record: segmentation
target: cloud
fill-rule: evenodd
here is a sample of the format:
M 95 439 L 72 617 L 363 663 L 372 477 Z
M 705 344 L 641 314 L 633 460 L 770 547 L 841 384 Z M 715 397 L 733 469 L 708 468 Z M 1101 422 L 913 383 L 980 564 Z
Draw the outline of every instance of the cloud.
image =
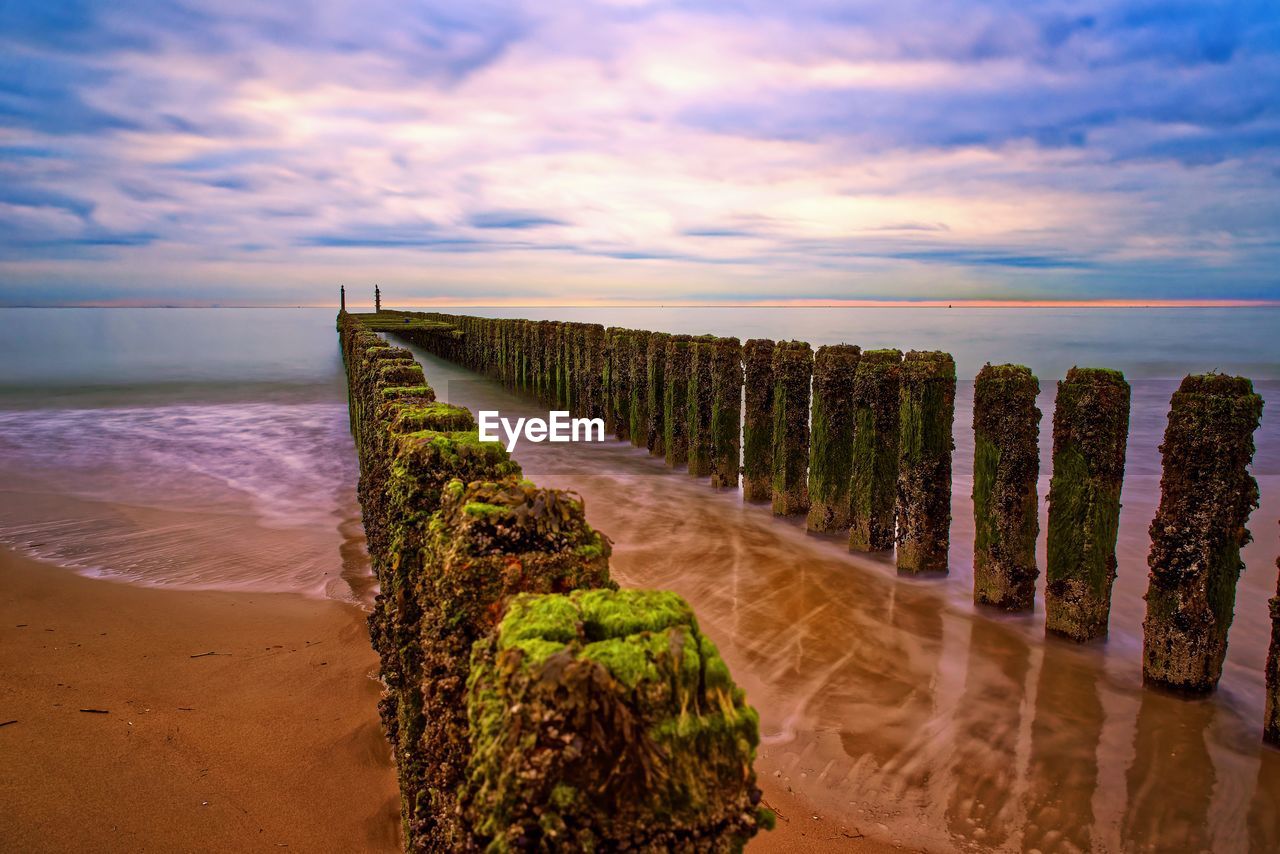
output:
M 80 275 L 99 283 L 105 299 L 182 280 L 257 289 L 262 302 L 305 300 L 298 291 L 334 275 L 396 281 L 423 298 L 465 282 L 468 293 L 728 299 L 780 296 L 1156 296 L 1198 288 L 1215 297 L 1277 289 L 1280 250 L 1280 23 L 1269 1 L 1191 2 L 965 0 L 949 4 L 860 0 L 599 2 L 311 0 L 295 7 L 227 0 L 17 3 L 0 6 L 0 288 L 66 290 Z

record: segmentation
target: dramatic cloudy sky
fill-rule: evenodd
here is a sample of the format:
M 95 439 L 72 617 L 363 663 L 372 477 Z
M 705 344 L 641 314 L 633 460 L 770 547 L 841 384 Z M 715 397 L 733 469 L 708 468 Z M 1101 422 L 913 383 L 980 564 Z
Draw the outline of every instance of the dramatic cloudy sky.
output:
M 1280 298 L 1280 5 L 1273 0 L 1227 2 L 836 0 L 537 2 L 371 0 L 267 3 L 256 0 L 0 0 L 0 302 L 325 302 L 341 281 L 360 290 L 375 279 L 398 299 L 444 297 L 470 302 L 984 298 Z

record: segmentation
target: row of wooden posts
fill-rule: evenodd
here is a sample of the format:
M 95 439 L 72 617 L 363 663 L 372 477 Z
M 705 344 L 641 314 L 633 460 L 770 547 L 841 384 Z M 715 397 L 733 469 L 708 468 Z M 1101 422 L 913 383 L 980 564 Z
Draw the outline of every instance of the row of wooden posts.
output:
M 742 485 L 744 501 L 770 502 L 775 516 L 805 515 L 809 531 L 848 532 L 851 550 L 896 550 L 897 570 L 908 575 L 946 574 L 948 567 L 956 368 L 949 353 L 867 349 L 841 344 L 812 348 L 805 342 L 673 334 L 578 323 L 415 313 L 397 331 L 428 349 L 578 416 L 603 418 L 608 431 L 723 489 Z M 1248 379 L 1217 374 L 1187 376 L 1173 396 L 1164 442 L 1160 506 L 1152 525 L 1143 662 L 1144 682 L 1188 693 L 1210 693 L 1220 679 L 1250 513 L 1258 504 L 1257 483 L 1248 471 L 1263 403 Z M 1047 631 L 1081 643 L 1107 635 L 1130 410 L 1130 388 L 1120 371 L 1074 367 L 1058 385 L 1053 424 L 1053 471 L 1050 487 L 1045 602 Z M 1033 609 L 1037 568 L 1040 382 L 1024 365 L 986 365 L 976 376 L 974 398 L 974 600 L 1009 612 Z M 1275 634 L 1268 672 L 1267 738 L 1280 743 L 1280 597 L 1272 605 Z

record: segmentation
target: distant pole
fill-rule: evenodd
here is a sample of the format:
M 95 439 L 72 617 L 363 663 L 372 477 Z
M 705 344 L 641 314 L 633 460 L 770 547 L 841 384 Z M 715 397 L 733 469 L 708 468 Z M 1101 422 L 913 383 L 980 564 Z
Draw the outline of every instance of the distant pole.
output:
M 340 310 L 345 312 L 346 309 L 345 304 L 345 286 L 340 286 Z
M 381 306 L 380 291 L 379 287 L 375 284 L 375 312 L 381 312 Z

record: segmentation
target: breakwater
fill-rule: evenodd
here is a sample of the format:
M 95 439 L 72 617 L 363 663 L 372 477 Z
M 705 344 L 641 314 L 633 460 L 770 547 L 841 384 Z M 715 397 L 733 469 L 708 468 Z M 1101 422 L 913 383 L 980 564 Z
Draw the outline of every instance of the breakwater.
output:
M 541 488 L 522 477 L 519 465 L 497 443 L 480 443 L 470 411 L 438 401 L 419 364 L 375 333 L 391 324 L 414 343 L 492 374 L 500 371 L 511 388 L 529 391 L 577 412 L 611 411 L 615 430 L 631 423 L 618 415 L 632 400 L 605 381 L 604 337 L 560 324 L 462 330 L 455 324 L 380 313 L 361 316 L 341 312 L 337 323 L 347 372 L 351 423 L 362 471 L 358 488 L 373 570 L 381 589 L 368 623 L 386 687 L 380 711 L 397 763 L 407 848 L 412 851 L 537 849 L 580 850 L 650 849 L 737 850 L 773 816 L 760 807 L 753 769 L 759 721 L 686 602 L 671 592 L 619 590 L 609 575 L 610 540 L 587 524 L 581 500 L 573 492 Z
M 862 352 L 853 373 L 856 389 L 858 366 L 869 365 L 863 389 L 849 393 L 855 413 L 852 471 L 849 487 L 850 547 L 870 550 L 873 529 L 882 549 L 887 528 L 902 574 L 944 574 L 950 511 L 951 423 L 954 417 L 954 364 L 946 354 L 874 352 L 874 360 Z M 1130 400 L 1123 375 L 1100 369 L 1076 369 L 1059 385 L 1054 416 L 1054 470 L 1048 502 L 1050 547 L 1045 604 L 1050 632 L 1083 642 L 1106 634 L 1115 561 L 1115 532 Z M 975 576 L 975 600 L 1003 609 L 1034 609 L 1035 581 L 1040 571 L 1032 548 L 1038 531 L 1035 451 L 1041 419 L 1034 400 L 1040 382 L 1025 368 L 1009 365 L 989 368 L 979 382 L 974 424 L 978 458 L 975 462 L 975 562 L 986 568 Z M 817 436 L 829 399 L 839 416 L 845 380 L 828 365 L 818 368 L 808 344 L 754 339 L 741 348 L 741 369 L 745 375 L 740 445 L 744 500 L 771 501 L 777 515 L 810 515 L 815 474 L 821 496 L 838 493 L 823 470 L 845 434 Z M 688 427 L 691 364 L 695 347 L 713 336 L 669 336 L 662 393 L 686 405 L 663 410 L 685 415 L 684 424 L 663 423 L 663 435 Z M 446 324 L 463 336 L 493 334 L 489 329 L 537 327 L 548 321 L 503 320 L 436 313 L 384 313 L 388 330 L 422 324 Z M 1209 529 L 1210 538 L 1239 537 L 1248 509 L 1241 516 L 1190 514 L 1191 525 Z M 1230 484 L 1246 477 L 1256 419 L 1240 439 L 1233 470 L 1222 475 Z M 455 360 L 466 367 L 504 380 L 510 366 Z M 863 436 L 885 433 L 885 441 L 858 445 L 858 412 L 871 427 Z M 1233 599 L 1236 574 L 1214 573 L 1213 597 L 1229 586 Z M 438 356 L 451 358 L 432 338 L 406 336 Z M 1160 585 L 1161 553 L 1153 539 L 1152 585 Z M 686 461 L 665 447 L 668 464 L 680 468 Z M 853 531 L 858 512 L 866 519 L 865 536 Z M 1166 476 L 1182 464 L 1166 456 Z M 604 353 L 605 378 L 615 354 Z M 834 514 L 824 505 L 817 524 Z

